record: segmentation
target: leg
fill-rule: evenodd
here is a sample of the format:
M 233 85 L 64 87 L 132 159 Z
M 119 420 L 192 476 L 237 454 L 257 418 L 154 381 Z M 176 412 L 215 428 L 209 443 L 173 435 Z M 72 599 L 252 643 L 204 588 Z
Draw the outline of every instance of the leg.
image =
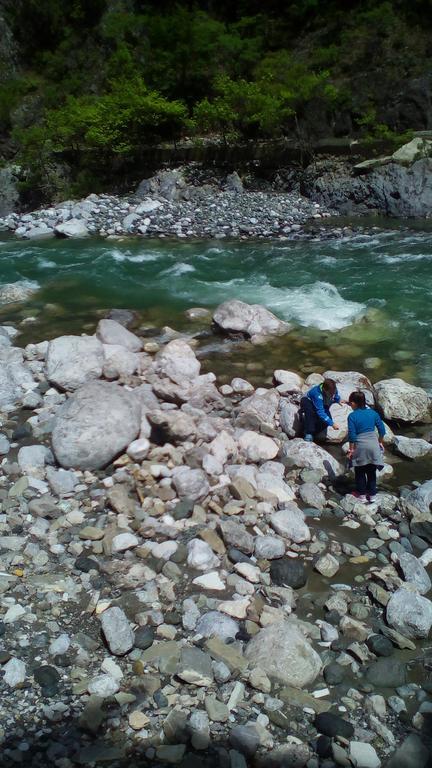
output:
M 377 492 L 376 477 L 376 465 L 370 464 L 365 467 L 367 480 L 366 485 L 366 493 L 370 496 L 375 496 Z
M 366 467 L 364 466 L 354 467 L 355 471 L 356 489 L 358 494 L 362 495 L 366 495 Z
M 306 397 L 301 398 L 301 409 L 303 416 L 304 435 L 310 437 L 308 436 L 313 436 L 316 432 L 316 423 L 317 421 L 315 409 L 311 401 Z

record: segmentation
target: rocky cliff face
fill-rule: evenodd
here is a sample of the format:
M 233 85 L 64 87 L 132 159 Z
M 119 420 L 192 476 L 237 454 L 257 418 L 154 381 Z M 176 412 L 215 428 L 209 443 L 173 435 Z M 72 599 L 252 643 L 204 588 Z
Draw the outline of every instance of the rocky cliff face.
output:
M 14 76 L 16 71 L 17 59 L 17 53 L 15 41 L 9 26 L 0 8 L 0 83 Z

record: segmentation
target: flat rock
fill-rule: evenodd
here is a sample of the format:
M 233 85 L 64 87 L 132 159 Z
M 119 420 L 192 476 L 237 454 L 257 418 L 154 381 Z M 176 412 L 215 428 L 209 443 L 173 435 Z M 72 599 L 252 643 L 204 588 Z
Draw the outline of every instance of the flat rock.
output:
M 176 673 L 180 679 L 190 684 L 202 687 L 208 687 L 212 685 L 213 681 L 213 674 L 210 656 L 197 648 L 186 647 L 182 651 Z

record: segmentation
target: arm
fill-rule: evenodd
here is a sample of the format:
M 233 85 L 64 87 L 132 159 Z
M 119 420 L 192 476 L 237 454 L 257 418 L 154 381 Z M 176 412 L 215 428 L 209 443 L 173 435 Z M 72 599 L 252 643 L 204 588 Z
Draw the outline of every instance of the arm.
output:
M 309 397 L 312 401 L 316 411 L 321 420 L 325 422 L 329 427 L 333 426 L 333 421 L 330 415 L 325 411 L 322 395 L 315 392 Z
M 377 412 L 375 410 L 375 426 L 377 427 L 381 444 L 386 431 L 385 426 L 381 418 Z

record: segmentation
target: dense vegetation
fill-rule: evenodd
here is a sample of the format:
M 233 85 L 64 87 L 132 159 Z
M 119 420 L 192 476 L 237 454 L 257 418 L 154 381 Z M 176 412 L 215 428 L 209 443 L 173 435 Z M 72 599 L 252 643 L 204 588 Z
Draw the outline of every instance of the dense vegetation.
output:
M 324 136 L 362 136 L 390 138 L 408 130 L 429 128 L 426 102 L 430 75 L 432 0 L 365 1 L 325 0 L 259 0 L 179 0 L 3 0 L 3 22 L 12 33 L 8 64 L 0 75 L 0 130 L 6 154 L 31 167 L 37 183 L 50 185 L 54 176 L 59 177 L 58 157 L 64 157 L 81 169 L 81 183 L 85 186 L 88 173 L 121 157 L 138 158 L 144 146 L 188 137 L 197 142 L 210 135 L 227 142 L 289 136 L 308 141 Z

